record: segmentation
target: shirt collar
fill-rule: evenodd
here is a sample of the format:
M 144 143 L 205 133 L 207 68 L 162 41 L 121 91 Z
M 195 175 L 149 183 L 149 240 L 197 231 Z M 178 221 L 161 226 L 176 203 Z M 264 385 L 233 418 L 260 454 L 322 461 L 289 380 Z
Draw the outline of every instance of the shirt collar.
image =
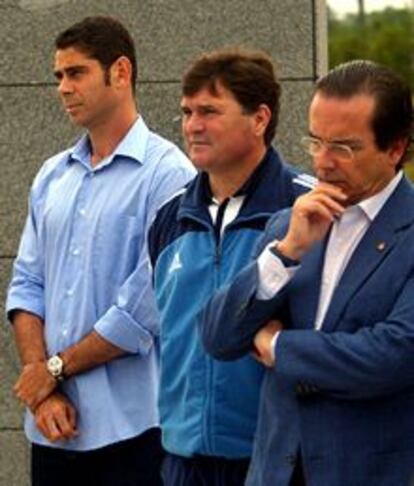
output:
M 259 164 L 254 170 L 249 177 L 243 184 L 229 199 L 244 197 L 249 195 L 253 193 L 259 181 L 266 169 L 270 151 L 268 149 Z M 213 195 L 211 189 L 209 182 L 208 174 L 204 172 L 201 174 L 202 190 L 202 197 L 205 203 L 210 204 L 220 205 Z
M 378 193 L 365 200 L 362 201 L 356 205 L 366 214 L 370 221 L 373 221 L 377 215 L 388 199 L 394 191 L 401 180 L 403 176 L 403 172 L 400 170 L 387 185 L 387 186 Z
M 145 158 L 145 154 L 147 143 L 149 136 L 149 130 L 141 116 L 140 115 L 120 142 L 111 155 L 107 157 L 105 161 L 96 168 L 100 168 L 109 164 L 117 157 L 123 157 L 137 162 L 143 165 Z M 84 134 L 74 146 L 69 151 L 69 162 L 79 162 L 86 166 L 90 167 L 90 157 L 91 151 L 90 142 L 88 134 Z

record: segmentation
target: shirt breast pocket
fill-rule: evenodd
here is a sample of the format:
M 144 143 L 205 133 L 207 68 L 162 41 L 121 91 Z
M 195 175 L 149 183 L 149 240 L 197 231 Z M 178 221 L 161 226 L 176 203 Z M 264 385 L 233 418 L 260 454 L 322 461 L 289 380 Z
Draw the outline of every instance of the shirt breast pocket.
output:
M 109 274 L 112 278 L 117 275 L 122 278 L 133 272 L 137 265 L 143 250 L 144 242 L 143 229 L 137 217 L 128 215 L 121 214 L 100 221 L 97 228 L 94 249 L 96 261 L 108 267 Z

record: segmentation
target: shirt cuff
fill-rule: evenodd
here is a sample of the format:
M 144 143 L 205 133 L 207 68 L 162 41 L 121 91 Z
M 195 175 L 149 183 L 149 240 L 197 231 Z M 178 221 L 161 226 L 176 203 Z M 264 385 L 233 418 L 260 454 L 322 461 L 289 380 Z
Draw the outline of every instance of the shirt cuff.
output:
M 136 354 L 147 355 L 153 344 L 153 337 L 150 332 L 133 319 L 127 312 L 114 306 L 110 308 L 106 314 L 96 323 L 94 327 L 95 331 L 108 341 L 118 347 L 128 352 Z
M 262 252 L 258 259 L 258 287 L 256 296 L 258 300 L 267 300 L 271 298 L 287 284 L 300 266 L 292 267 L 285 267 L 280 258 L 279 258 L 271 252 L 269 248 L 275 244 L 272 241 Z
M 277 331 L 273 337 L 271 341 L 271 355 L 274 363 L 276 360 L 276 347 L 279 336 L 281 332 L 282 331 Z
M 16 310 L 20 310 L 31 313 L 38 316 L 43 320 L 45 314 L 45 310 L 43 301 L 36 295 L 28 295 L 28 298 L 23 298 L 16 295 L 11 296 L 9 295 L 6 302 L 6 314 L 8 320 L 12 312 Z

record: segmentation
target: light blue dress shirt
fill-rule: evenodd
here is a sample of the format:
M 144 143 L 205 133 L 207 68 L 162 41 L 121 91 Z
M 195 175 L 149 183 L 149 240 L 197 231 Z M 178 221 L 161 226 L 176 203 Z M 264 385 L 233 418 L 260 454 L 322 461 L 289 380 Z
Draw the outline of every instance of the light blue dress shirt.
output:
M 140 117 L 112 154 L 95 167 L 91 168 L 89 139 L 86 135 L 72 148 L 53 157 L 46 162 L 35 179 L 30 196 L 28 216 L 22 237 L 7 298 L 6 310 L 23 309 L 38 315 L 45 321 L 45 337 L 48 355 L 52 355 L 76 343 L 94 329 L 107 340 L 130 353 L 107 364 L 70 378 L 63 385 L 63 390 L 77 409 L 79 437 L 66 442 L 58 442 L 52 446 L 76 450 L 89 450 L 136 436 L 159 423 L 157 407 L 158 375 L 158 345 L 159 323 L 153 295 L 146 248 L 146 234 L 155 212 L 162 203 L 194 176 L 195 171 L 186 157 L 176 146 L 150 131 Z M 26 413 L 25 429 L 29 440 L 38 444 L 51 445 L 37 430 L 31 412 Z

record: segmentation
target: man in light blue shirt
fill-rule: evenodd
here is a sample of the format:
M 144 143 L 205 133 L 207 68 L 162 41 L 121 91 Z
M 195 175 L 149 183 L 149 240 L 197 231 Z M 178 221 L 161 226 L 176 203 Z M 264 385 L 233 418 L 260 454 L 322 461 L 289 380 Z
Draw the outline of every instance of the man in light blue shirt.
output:
M 36 486 L 85 484 L 94 485 L 160 485 L 159 469 L 162 453 L 159 438 L 157 405 L 159 324 L 151 287 L 146 246 L 146 233 L 157 208 L 193 176 L 194 170 L 186 157 L 176 146 L 150 131 L 138 113 L 134 97 L 136 77 L 136 60 L 133 42 L 128 32 L 118 21 L 107 17 L 89 17 L 63 32 L 56 40 L 55 71 L 62 103 L 72 122 L 87 129 L 87 133 L 71 148 L 47 160 L 36 177 L 30 193 L 29 212 L 15 263 L 7 300 L 7 311 L 14 328 L 17 346 L 22 362 L 22 370 L 15 386 L 15 393 L 28 407 L 25 424 L 26 435 L 32 444 L 32 483 Z

